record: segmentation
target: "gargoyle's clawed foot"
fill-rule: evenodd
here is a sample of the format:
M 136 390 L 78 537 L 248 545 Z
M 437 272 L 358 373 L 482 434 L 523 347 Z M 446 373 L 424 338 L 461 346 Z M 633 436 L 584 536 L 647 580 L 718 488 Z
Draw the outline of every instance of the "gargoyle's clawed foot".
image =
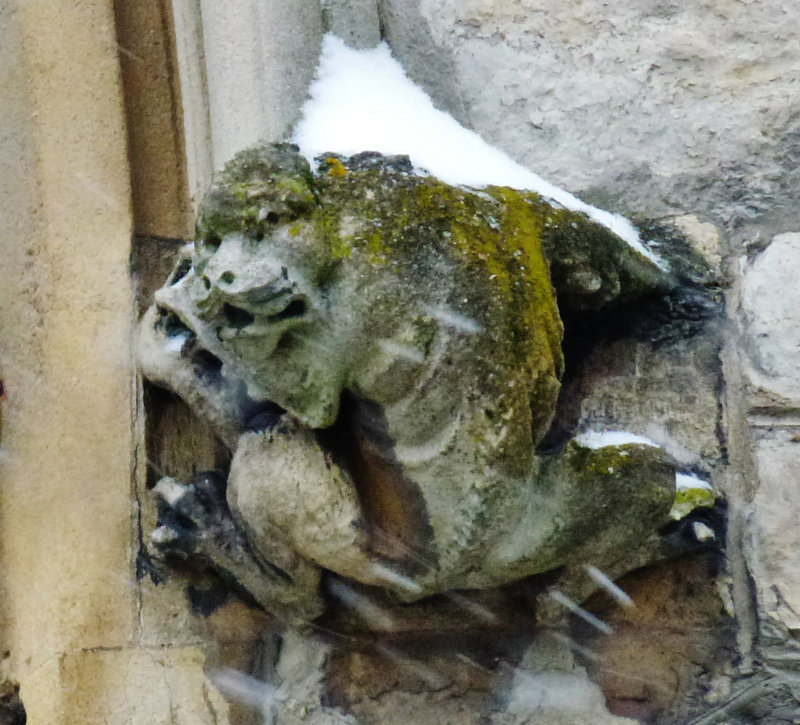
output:
M 239 589 L 243 590 L 262 607 L 284 619 L 295 621 L 308 620 L 321 613 L 321 604 L 314 596 L 310 599 L 293 582 L 291 577 L 278 568 L 258 558 L 250 548 L 244 536 L 236 526 L 225 497 L 225 483 L 217 473 L 208 472 L 197 475 L 190 484 L 184 485 L 169 477 L 162 478 L 153 489 L 159 504 L 158 526 L 150 535 L 149 554 L 157 561 L 163 561 L 172 556 L 184 559 L 192 559 L 212 569 Z
M 221 547 L 230 548 L 231 544 L 242 545 L 241 536 L 234 526 L 224 495 L 224 483 L 216 473 L 201 473 L 188 485 L 183 485 L 168 477 L 162 478 L 153 490 L 159 501 L 158 527 L 151 534 L 151 553 L 158 557 L 170 554 L 182 557 L 213 555 L 215 549 Z

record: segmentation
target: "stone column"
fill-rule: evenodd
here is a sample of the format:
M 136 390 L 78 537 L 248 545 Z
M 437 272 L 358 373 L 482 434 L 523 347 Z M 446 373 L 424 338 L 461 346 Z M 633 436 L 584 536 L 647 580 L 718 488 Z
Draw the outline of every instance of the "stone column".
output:
M 740 342 L 743 349 L 747 422 L 754 448 L 755 470 L 751 485 L 751 506 L 748 512 L 745 545 L 754 580 L 759 610 L 763 656 L 774 668 L 796 671 L 800 664 L 800 652 L 796 640 L 800 625 L 800 577 L 797 564 L 800 536 L 797 525 L 797 513 L 800 506 L 800 343 L 800 292 L 797 285 L 797 271 L 800 260 L 800 233 L 794 231 L 776 235 L 762 251 L 756 248 L 739 260 L 741 273 L 740 318 L 743 334 Z
M 322 17 L 319 0 L 225 0 L 173 0 L 177 56 L 184 112 L 190 190 L 195 198 L 204 190 L 214 169 L 219 168 L 238 151 L 257 142 L 283 140 L 296 120 L 315 70 L 322 36 Z
M 146 648 L 139 646 L 139 617 L 133 565 L 135 525 L 131 497 L 136 438 L 131 336 L 134 313 L 129 267 L 132 229 L 129 172 L 112 3 L 108 0 L 80 2 L 13 0 L 0 7 L 0 257 L 4 274 L 0 286 L 0 376 L 5 394 L 0 435 L 0 648 L 4 675 L 19 681 L 29 723 L 210 723 L 216 694 L 203 695 L 202 657 L 196 648 Z M 224 717 L 225 703 L 215 701 L 220 717 Z

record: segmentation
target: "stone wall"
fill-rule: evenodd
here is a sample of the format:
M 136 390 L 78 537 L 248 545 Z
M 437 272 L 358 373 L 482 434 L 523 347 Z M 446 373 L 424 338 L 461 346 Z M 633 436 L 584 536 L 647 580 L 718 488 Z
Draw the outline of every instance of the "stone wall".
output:
M 624 635 L 600 647 L 612 663 L 629 667 L 658 622 L 686 622 L 723 631 L 698 653 L 686 637 L 657 640 L 648 677 L 677 672 L 673 694 L 701 688 L 694 701 L 710 722 L 790 721 L 800 712 L 783 689 L 800 657 L 794 645 L 800 609 L 797 530 L 800 411 L 797 269 L 800 258 L 800 224 L 795 211 L 800 126 L 795 74 L 800 54 L 800 10 L 788 2 L 695 2 L 511 0 L 390 0 L 215 3 L 198 0 L 69 3 L 20 0 L 0 8 L 0 251 L 4 259 L 0 325 L 0 520 L 0 679 L 19 682 L 30 723 L 246 723 L 257 718 L 239 699 L 222 696 L 203 670 L 224 665 L 284 684 L 284 722 L 353 722 L 321 695 L 374 723 L 415 712 L 415 722 L 467 721 L 489 711 L 495 687 L 508 688 L 509 701 L 490 715 L 495 723 L 525 722 L 531 711 L 520 693 L 557 676 L 583 688 L 591 722 L 613 721 L 570 650 L 531 641 L 526 622 L 507 628 L 494 644 L 516 671 L 500 672 L 470 626 L 450 634 L 465 646 L 470 665 L 443 659 L 444 644 L 422 652 L 393 641 L 393 660 L 365 647 L 353 622 L 331 621 L 360 644 L 333 652 L 334 668 L 322 673 L 329 644 L 287 635 L 277 661 L 275 624 L 235 600 L 205 618 L 188 604 L 181 580 L 159 586 L 136 576 L 141 533 L 155 517 L 147 492 L 148 470 L 183 475 L 191 465 L 225 466 L 225 450 L 179 403 L 138 385 L 132 366 L 132 333 L 137 301 L 144 303 L 182 241 L 191 238 L 192 205 L 211 173 L 237 150 L 261 138 L 282 139 L 298 116 L 326 24 L 363 48 L 381 36 L 439 106 L 532 169 L 589 201 L 623 213 L 662 218 L 682 229 L 727 279 L 727 320 L 702 339 L 662 343 L 606 342 L 592 351 L 571 381 L 564 419 L 622 424 L 656 438 L 683 464 L 713 478 L 730 505 L 727 558 L 715 583 L 713 563 L 694 560 L 665 571 L 640 573 L 626 585 L 651 606 L 665 592 L 656 585 L 668 580 L 674 608 L 642 607 L 653 616 L 617 624 Z M 588 666 L 617 713 L 687 721 L 667 698 Z M 438 613 L 409 612 L 408 631 L 417 632 Z M 551 698 L 549 721 L 578 722 Z M 408 652 L 416 652 L 424 667 L 408 673 Z M 214 595 L 209 582 L 195 581 L 196 590 Z M 504 611 L 502 597 L 483 603 Z
M 790 522 L 798 511 L 797 458 L 797 309 L 794 277 L 800 260 L 797 249 L 797 151 L 800 111 L 794 90 L 800 42 L 796 7 L 786 2 L 593 2 L 519 1 L 430 2 L 426 0 L 380 0 L 385 35 L 414 78 L 461 121 L 532 168 L 589 201 L 628 214 L 675 218 L 702 247 L 705 236 L 728 279 L 728 322 L 722 333 L 720 389 L 699 380 L 690 356 L 660 351 L 647 362 L 648 352 L 597 352 L 595 365 L 623 359 L 599 384 L 582 382 L 582 416 L 601 414 L 647 426 L 636 408 L 644 407 L 652 422 L 691 435 L 690 450 L 711 452 L 712 468 L 731 505 L 728 553 L 744 667 L 752 656 L 770 661 L 770 647 L 776 647 L 774 667 L 791 668 L 798 658 L 791 633 L 796 627 L 798 573 L 791 566 L 797 547 Z M 692 399 L 660 401 L 659 367 Z M 709 423 L 718 404 L 720 418 L 713 434 Z

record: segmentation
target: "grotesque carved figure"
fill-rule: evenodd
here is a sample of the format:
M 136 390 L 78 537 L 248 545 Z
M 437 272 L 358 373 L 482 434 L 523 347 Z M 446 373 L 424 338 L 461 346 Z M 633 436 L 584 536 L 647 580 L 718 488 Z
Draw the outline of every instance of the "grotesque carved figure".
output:
M 297 620 L 321 612 L 318 588 L 322 570 L 388 589 L 406 602 L 445 590 L 490 587 L 569 564 L 593 563 L 614 570 L 664 522 L 674 497 L 674 465 L 659 448 L 636 443 L 592 449 L 571 441 L 559 453 L 535 454 L 554 413 L 563 368 L 559 306 L 572 312 L 610 307 L 673 285 L 668 275 L 613 234 L 582 215 L 551 206 L 537 195 L 503 188 L 471 190 L 412 175 L 407 159 L 365 154 L 349 159 L 326 158 L 315 176 L 293 146 L 281 145 L 246 150 L 228 165 L 200 208 L 197 243 L 182 259 L 141 323 L 140 363 L 147 378 L 173 390 L 209 421 L 234 453 L 226 487 L 205 475 L 188 487 L 166 478 L 155 489 L 172 513 L 152 535 L 153 548 L 199 555 L 234 579 L 268 610 Z

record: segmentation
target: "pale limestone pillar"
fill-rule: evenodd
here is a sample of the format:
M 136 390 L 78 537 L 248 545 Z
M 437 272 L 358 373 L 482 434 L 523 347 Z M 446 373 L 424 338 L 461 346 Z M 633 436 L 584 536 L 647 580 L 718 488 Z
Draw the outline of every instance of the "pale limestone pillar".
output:
M 800 658 L 800 651 L 793 633 L 800 629 L 800 572 L 797 565 L 800 537 L 797 522 L 800 500 L 800 292 L 797 285 L 797 270 L 800 263 L 800 233 L 795 231 L 776 235 L 759 253 L 741 257 L 740 261 L 741 289 L 739 310 L 742 333 L 741 339 L 748 425 L 754 451 L 755 469 L 751 484 L 751 507 L 748 513 L 745 544 L 758 603 L 765 657 L 771 657 L 770 647 L 777 646 L 793 653 L 779 655 L 784 661 L 777 666 L 793 666 Z M 782 633 L 777 642 L 771 627 Z
M 131 232 L 130 189 L 112 1 L 13 0 L 0 6 L 0 249 L 0 376 L 5 388 L 0 439 L 0 650 L 11 653 L 3 662 L 3 673 L 20 681 L 29 723 L 211 723 L 211 702 L 221 722 L 226 722 L 226 705 L 203 683 L 201 652 L 195 648 L 140 648 L 138 601 L 133 579 L 135 516 L 131 493 L 136 419 L 131 337 L 134 314 L 129 268 Z
M 206 187 L 214 169 L 218 169 L 239 150 L 259 142 L 284 140 L 297 118 L 316 67 L 322 35 L 322 15 L 319 0 L 173 0 L 179 74 L 183 101 L 189 185 L 195 199 Z

